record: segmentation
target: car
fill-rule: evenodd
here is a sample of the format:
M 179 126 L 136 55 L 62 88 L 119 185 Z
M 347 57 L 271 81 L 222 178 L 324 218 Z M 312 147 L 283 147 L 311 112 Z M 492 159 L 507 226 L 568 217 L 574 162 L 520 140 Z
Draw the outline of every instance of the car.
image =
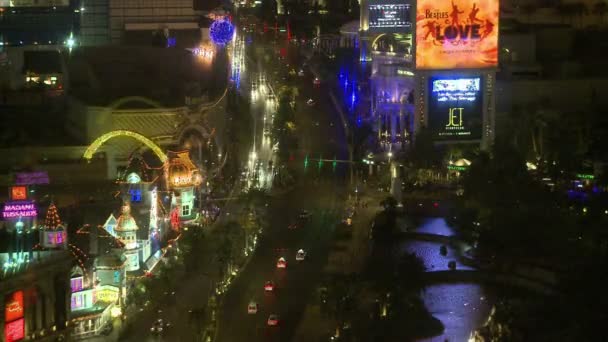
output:
M 155 321 L 150 329 L 151 332 L 154 333 L 158 334 L 162 333 L 163 329 L 163 321 L 160 317 L 159 319 Z
M 315 77 L 314 81 L 313 79 L 313 84 L 315 85 L 319 85 L 321 84 L 321 80 L 317 77 Z
M 271 135 L 271 131 L 268 129 L 264 129 L 263 134 L 265 136 L 269 136 Z
M 285 259 L 282 257 L 280 257 L 277 262 L 277 268 L 283 268 L 283 269 L 287 267 L 287 263 Z
M 312 99 L 308 99 L 306 103 L 309 106 L 313 106 L 317 103 Z
M 274 291 L 275 287 L 274 283 L 271 281 L 267 281 L 264 286 L 264 290 L 268 292 L 270 292 Z
M 304 70 L 300 70 L 298 73 L 298 76 L 301 77 L 305 76 Z
M 296 260 L 298 261 L 302 261 L 304 260 L 306 256 L 306 252 L 302 249 L 299 249 L 296 254 Z
M 298 224 L 296 223 L 292 223 L 290 224 L 289 224 L 287 228 L 291 230 L 293 229 L 297 229 L 298 228 Z
M 248 305 L 247 310 L 248 314 L 256 314 L 258 311 L 259 307 L 257 303 L 253 301 L 251 301 Z
M 271 314 L 268 319 L 267 322 L 268 326 L 278 326 L 279 324 L 279 316 L 276 314 Z

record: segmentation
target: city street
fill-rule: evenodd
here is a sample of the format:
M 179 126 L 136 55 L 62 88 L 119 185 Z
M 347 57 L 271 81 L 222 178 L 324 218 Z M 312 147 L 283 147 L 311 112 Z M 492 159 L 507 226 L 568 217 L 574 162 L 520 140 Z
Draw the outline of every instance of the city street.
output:
M 296 186 L 288 192 L 272 198 L 269 204 L 269 223 L 251 261 L 233 284 L 224 299 L 219 320 L 218 341 L 250 341 L 254 340 L 289 341 L 293 337 L 307 303 L 317 300 L 315 289 L 320 280 L 333 230 L 343 215 L 346 195 L 347 165 L 342 163 L 333 170 L 330 162 L 325 162 L 319 169 L 318 158 L 343 159 L 347 155 L 343 129 L 338 124 L 339 120 L 323 88 L 314 88 L 311 77 L 307 76 L 297 81 L 300 94 L 296 104 L 296 124 L 298 131 L 300 153 L 293 162 L 300 177 Z M 300 210 L 309 210 L 312 214 L 311 221 L 292 230 L 287 227 L 296 221 Z M 270 314 L 278 314 L 280 322 L 277 327 L 267 327 L 267 319 Z M 252 300 L 259 304 L 258 314 L 247 314 L 247 306 Z M 296 251 L 301 248 L 307 252 L 307 259 L 298 263 L 295 259 Z M 276 285 L 275 292 L 265 293 L 263 286 L 266 281 L 273 281 Z M 288 264 L 286 269 L 278 269 L 276 264 L 279 257 L 284 257 Z M 316 107 L 306 106 L 308 98 L 315 98 Z M 308 154 L 310 166 L 304 168 L 304 158 Z

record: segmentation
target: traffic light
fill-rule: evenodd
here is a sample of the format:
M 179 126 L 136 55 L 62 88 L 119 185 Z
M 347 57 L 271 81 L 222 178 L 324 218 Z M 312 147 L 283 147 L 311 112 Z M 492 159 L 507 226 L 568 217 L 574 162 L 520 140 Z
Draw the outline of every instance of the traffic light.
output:
M 323 164 L 322 154 L 321 156 L 320 154 L 318 166 L 319 170 L 322 168 Z
M 306 169 L 308 166 L 308 155 L 306 155 L 304 161 L 304 168 Z
M 334 155 L 334 159 L 332 163 L 332 166 L 334 173 L 337 165 L 337 163 L 336 158 Z

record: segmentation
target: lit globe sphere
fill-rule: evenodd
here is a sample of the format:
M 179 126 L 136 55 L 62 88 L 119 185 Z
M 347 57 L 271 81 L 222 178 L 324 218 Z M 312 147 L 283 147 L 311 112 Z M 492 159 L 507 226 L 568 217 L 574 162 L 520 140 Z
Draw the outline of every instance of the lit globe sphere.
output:
M 216 20 L 211 24 L 209 31 L 210 38 L 215 44 L 220 45 L 224 45 L 228 43 L 233 39 L 235 30 L 233 24 L 226 20 Z

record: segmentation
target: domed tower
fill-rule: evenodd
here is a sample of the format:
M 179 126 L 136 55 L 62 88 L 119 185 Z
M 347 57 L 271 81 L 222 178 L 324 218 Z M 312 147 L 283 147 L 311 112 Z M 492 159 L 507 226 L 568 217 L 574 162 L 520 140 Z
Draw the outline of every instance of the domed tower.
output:
M 169 160 L 166 165 L 166 177 L 168 188 L 173 190 L 173 195 L 171 212 L 178 214 L 180 222 L 188 221 L 194 219 L 196 215 L 196 211 L 194 207 L 195 189 L 202 183 L 203 178 L 200 172 L 190 158 L 188 151 L 172 152 L 168 152 Z
M 67 245 L 67 236 L 65 227 L 62 223 L 58 213 L 58 211 L 54 203 L 52 201 L 46 213 L 44 224 L 40 232 L 41 236 L 40 240 L 43 247 L 52 249 L 63 248 L 65 249 Z
M 116 226 L 114 230 L 117 238 L 125 245 L 125 255 L 127 259 L 126 268 L 127 271 L 135 271 L 139 269 L 139 251 L 137 239 L 137 232 L 139 228 L 135 220 L 131 214 L 131 207 L 128 201 L 123 204 L 121 209 L 121 213 L 117 220 Z

